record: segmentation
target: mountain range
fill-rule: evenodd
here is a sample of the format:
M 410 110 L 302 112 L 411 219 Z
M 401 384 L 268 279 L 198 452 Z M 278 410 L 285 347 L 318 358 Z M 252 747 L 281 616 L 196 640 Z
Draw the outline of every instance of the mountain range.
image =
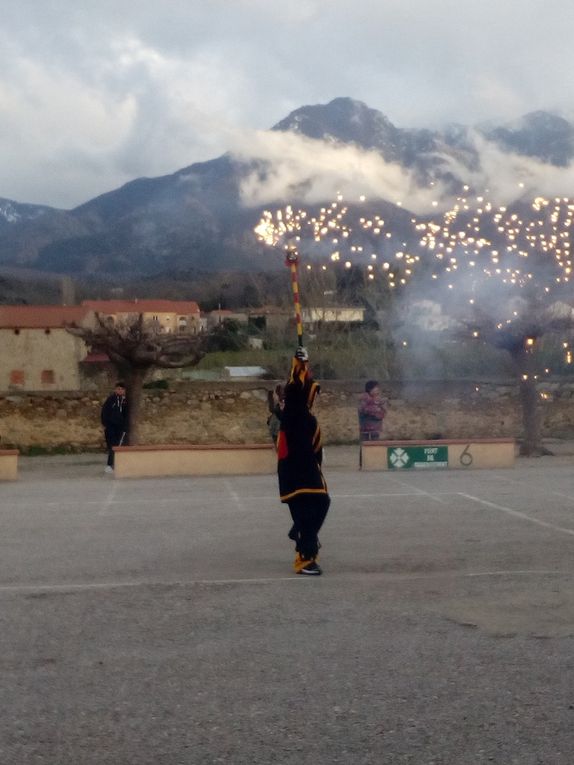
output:
M 252 232 L 263 208 L 244 206 L 241 195 L 242 183 L 255 172 L 264 180 L 272 170 L 270 159 L 241 159 L 229 153 L 218 158 L 186 167 L 172 174 L 155 178 L 139 178 L 70 210 L 24 204 L 0 198 L 0 265 L 82 276 L 96 275 L 120 278 L 182 270 L 263 270 L 275 261 L 263 256 L 263 247 Z M 481 157 L 472 136 L 479 135 L 482 141 L 508 153 L 532 158 L 553 167 L 567 167 L 574 158 L 574 126 L 562 117 L 546 112 L 533 112 L 512 123 L 501 125 L 486 124 L 472 127 L 452 124 L 440 130 L 398 128 L 382 113 L 350 98 L 337 98 L 325 105 L 304 106 L 294 111 L 270 130 L 295 134 L 336 146 L 349 145 L 380 154 L 385 160 L 407 170 L 421 186 L 438 179 L 455 192 L 462 182 L 452 167 L 480 170 Z M 292 188 L 293 202 L 298 188 Z M 394 207 L 388 199 L 386 209 Z

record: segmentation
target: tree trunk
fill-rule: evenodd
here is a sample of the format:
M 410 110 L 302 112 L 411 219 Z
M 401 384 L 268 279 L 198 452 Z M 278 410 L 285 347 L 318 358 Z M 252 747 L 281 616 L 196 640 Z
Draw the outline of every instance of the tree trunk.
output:
M 143 395 L 143 385 L 149 368 L 143 368 L 138 367 L 123 371 L 127 389 L 127 397 L 129 408 L 129 443 L 137 446 L 140 442 L 140 430 L 139 430 L 142 407 Z
M 540 456 L 544 454 L 551 454 L 542 446 L 541 427 L 541 417 L 538 394 L 535 377 L 535 367 L 533 353 L 522 348 L 516 350 L 512 354 L 519 380 L 519 391 L 522 414 L 523 437 L 519 453 L 524 456 Z
M 525 456 L 539 456 L 543 453 L 543 449 L 541 439 L 541 423 L 540 412 L 538 402 L 538 394 L 533 376 L 529 376 L 525 381 L 522 377 L 520 383 L 520 398 L 522 410 L 523 432 L 523 438 L 520 450 L 520 453 Z

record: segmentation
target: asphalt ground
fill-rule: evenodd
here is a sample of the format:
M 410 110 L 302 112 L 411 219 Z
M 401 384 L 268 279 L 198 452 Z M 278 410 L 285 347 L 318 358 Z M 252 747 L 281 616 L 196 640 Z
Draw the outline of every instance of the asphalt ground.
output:
M 72 765 L 162 765 L 215 763 L 480 765 L 572 765 L 574 755 L 574 458 L 567 456 L 518 461 L 514 470 L 359 473 L 354 467 L 356 452 L 333 449 L 326 456 L 332 507 L 321 535 L 324 576 L 307 580 L 292 574 L 288 511 L 279 504 L 274 476 L 116 480 L 103 474 L 104 456 L 21 459 L 21 480 L 0 485 L 0 763 Z

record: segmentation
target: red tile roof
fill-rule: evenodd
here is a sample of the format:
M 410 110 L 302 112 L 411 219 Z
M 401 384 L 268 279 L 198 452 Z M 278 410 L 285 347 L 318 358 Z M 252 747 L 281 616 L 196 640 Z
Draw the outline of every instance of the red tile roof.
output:
M 80 325 L 91 311 L 85 306 L 76 306 L 4 305 L 0 305 L 0 328 L 20 329 L 35 328 L 47 329 L 52 328 L 61 328 L 68 324 Z
M 183 315 L 199 314 L 200 310 L 199 305 L 194 301 L 175 301 L 159 299 L 137 299 L 135 300 L 86 300 L 82 302 L 82 306 L 103 314 L 119 314 L 126 313 L 130 314 L 139 313 L 175 313 Z

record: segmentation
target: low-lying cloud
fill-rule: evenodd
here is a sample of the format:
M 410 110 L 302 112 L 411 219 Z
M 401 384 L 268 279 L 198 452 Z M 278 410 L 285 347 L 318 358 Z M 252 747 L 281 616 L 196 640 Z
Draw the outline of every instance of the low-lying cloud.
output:
M 312 139 L 293 133 L 260 131 L 239 141 L 231 153 L 243 162 L 256 161 L 263 163 L 261 170 L 255 170 L 242 182 L 241 193 L 245 206 L 259 206 L 297 201 L 309 204 L 331 200 L 340 192 L 347 201 L 357 200 L 362 196 L 384 199 L 419 213 L 431 211 L 441 188 L 419 187 L 413 174 L 396 163 L 387 162 L 379 152 L 363 150 L 356 146 Z
M 311 139 L 295 133 L 260 131 L 236 137 L 232 154 L 241 161 L 261 163 L 260 168 L 254 169 L 241 184 L 242 201 L 246 206 L 281 205 L 288 203 L 312 204 L 332 200 L 341 191 L 346 201 L 358 200 L 363 195 L 370 199 L 380 199 L 397 204 L 419 215 L 444 211 L 453 203 L 453 193 L 438 179 L 432 185 L 421 185 L 415 173 L 397 163 L 387 162 L 379 152 L 363 150 L 357 146 Z M 467 141 L 479 160 L 473 169 L 450 153 L 437 152 L 427 157 L 440 167 L 443 174 L 447 172 L 478 194 L 486 194 L 493 204 L 510 204 L 520 199 L 531 200 L 537 196 L 569 196 L 574 184 L 574 165 L 557 167 L 533 158 L 505 151 L 477 131 L 469 129 Z

